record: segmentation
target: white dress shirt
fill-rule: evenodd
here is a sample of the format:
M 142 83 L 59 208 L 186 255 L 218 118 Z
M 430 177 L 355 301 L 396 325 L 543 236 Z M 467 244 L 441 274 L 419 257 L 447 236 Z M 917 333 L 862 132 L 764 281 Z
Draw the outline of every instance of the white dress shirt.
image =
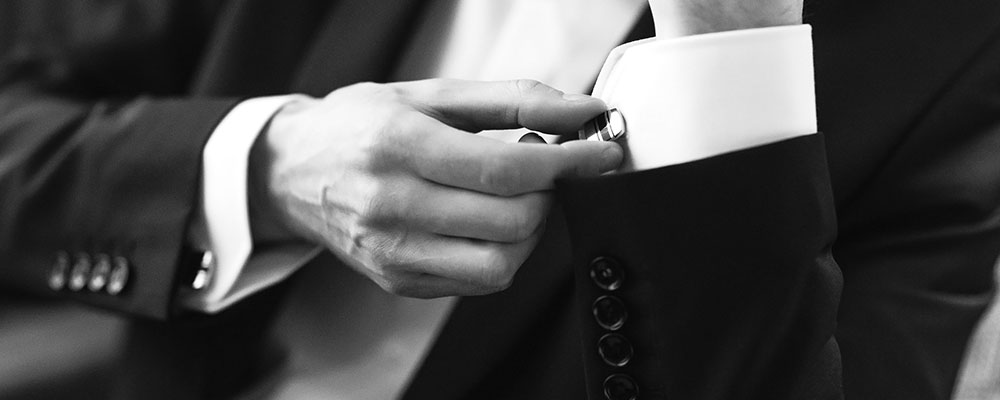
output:
M 597 70 L 601 71 L 594 94 L 621 110 L 627 121 L 626 161 L 622 173 L 686 162 L 816 132 L 810 27 L 804 26 L 757 29 L 666 39 L 649 39 L 616 47 L 645 8 L 645 0 L 439 0 L 418 32 L 395 77 L 400 80 L 440 77 L 482 80 L 535 79 L 567 92 L 586 92 Z M 250 99 L 235 107 L 214 132 L 203 153 L 202 221 L 206 235 L 199 243 L 214 254 L 215 274 L 203 289 L 186 291 L 182 300 L 189 308 L 214 313 L 265 287 L 282 280 L 315 255 L 316 249 L 308 245 L 254 252 L 247 213 L 246 166 L 250 147 L 269 117 L 291 97 Z M 305 348 L 291 358 L 299 373 L 288 378 L 275 392 L 276 398 L 381 399 L 398 397 L 429 348 L 454 303 L 454 299 L 420 300 L 401 298 L 378 292 L 374 285 L 358 283 L 368 293 L 345 299 L 369 314 L 379 315 L 379 330 L 364 332 L 366 347 L 359 353 L 367 356 L 347 362 L 322 359 Z M 351 319 L 365 316 L 308 314 L 322 320 L 315 325 L 356 326 Z M 330 346 L 349 345 L 351 332 L 328 338 Z M 518 130 L 491 134 L 498 138 L 521 136 Z

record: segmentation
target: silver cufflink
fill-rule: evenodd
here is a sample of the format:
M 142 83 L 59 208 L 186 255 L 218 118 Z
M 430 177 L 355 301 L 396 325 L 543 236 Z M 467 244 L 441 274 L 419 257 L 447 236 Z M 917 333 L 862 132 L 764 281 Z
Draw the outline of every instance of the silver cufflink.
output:
M 214 274 L 216 267 L 216 261 L 213 252 L 209 251 L 203 253 L 198 270 L 194 278 L 191 283 L 191 288 L 195 290 L 201 290 L 208 286 Z
M 621 112 L 616 108 L 612 108 L 586 122 L 583 127 L 578 132 L 580 140 L 603 141 L 615 141 L 622 138 L 626 135 L 626 126 L 625 119 Z

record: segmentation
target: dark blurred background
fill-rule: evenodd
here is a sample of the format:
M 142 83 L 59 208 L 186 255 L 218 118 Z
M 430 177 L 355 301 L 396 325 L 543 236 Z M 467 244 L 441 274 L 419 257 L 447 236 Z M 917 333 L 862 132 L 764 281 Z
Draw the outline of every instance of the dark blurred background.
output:
M 78 305 L 23 297 L 8 293 L 0 293 L 0 399 L 8 400 L 47 399 L 101 399 L 107 397 L 108 380 L 115 362 L 117 350 L 122 348 L 119 342 L 124 325 L 117 317 Z

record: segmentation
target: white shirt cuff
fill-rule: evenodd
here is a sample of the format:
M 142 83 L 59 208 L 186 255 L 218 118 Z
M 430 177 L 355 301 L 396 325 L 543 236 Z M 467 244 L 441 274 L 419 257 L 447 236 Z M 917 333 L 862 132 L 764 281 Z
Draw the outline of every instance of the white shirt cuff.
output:
M 642 170 L 692 161 L 817 132 L 812 54 L 811 28 L 808 24 L 722 32 L 667 39 L 647 39 L 622 45 L 612 51 L 601 72 L 594 93 L 611 107 L 618 108 L 626 120 L 627 137 L 622 143 L 626 150 L 626 158 L 620 171 Z
M 183 306 L 193 310 L 215 313 L 262 289 L 281 281 L 318 252 L 314 246 L 295 244 L 284 245 L 254 254 L 254 245 L 250 227 L 247 192 L 248 162 L 251 147 L 272 116 L 284 105 L 295 99 L 296 95 L 251 98 L 239 104 L 225 116 L 210 137 L 202 153 L 203 162 L 201 196 L 191 239 L 195 246 L 213 255 L 204 259 L 213 265 L 204 265 L 210 278 L 201 282 L 204 286 L 200 288 L 182 288 L 179 299 Z

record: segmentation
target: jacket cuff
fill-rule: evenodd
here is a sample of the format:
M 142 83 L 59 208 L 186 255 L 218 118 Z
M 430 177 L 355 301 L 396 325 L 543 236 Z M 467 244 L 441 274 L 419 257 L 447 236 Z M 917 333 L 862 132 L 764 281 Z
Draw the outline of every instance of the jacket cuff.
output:
M 95 117 L 85 129 L 88 137 L 72 148 L 73 156 L 66 161 L 75 171 L 70 192 L 76 200 L 68 211 L 65 222 L 67 227 L 47 250 L 28 252 L 34 256 L 24 261 L 33 265 L 23 287 L 53 291 L 60 295 L 96 306 L 146 317 L 162 319 L 170 316 L 179 279 L 189 269 L 197 268 L 198 261 L 186 247 L 188 226 L 196 209 L 202 148 L 218 122 L 237 101 L 233 100 L 159 100 L 139 99 L 116 110 L 114 116 L 106 119 Z
M 687 398 L 710 399 L 745 398 L 795 398 L 783 391 L 805 380 L 806 371 L 817 365 L 830 377 L 839 376 L 839 359 L 825 350 L 833 338 L 840 287 L 840 271 L 830 255 L 836 224 L 822 135 L 810 135 L 684 164 L 633 173 L 557 181 L 557 193 L 566 213 L 571 240 L 588 391 L 592 399 L 605 398 L 605 390 L 615 393 L 636 389 L 642 398 Z M 839 390 L 840 381 L 829 380 L 816 390 Z

